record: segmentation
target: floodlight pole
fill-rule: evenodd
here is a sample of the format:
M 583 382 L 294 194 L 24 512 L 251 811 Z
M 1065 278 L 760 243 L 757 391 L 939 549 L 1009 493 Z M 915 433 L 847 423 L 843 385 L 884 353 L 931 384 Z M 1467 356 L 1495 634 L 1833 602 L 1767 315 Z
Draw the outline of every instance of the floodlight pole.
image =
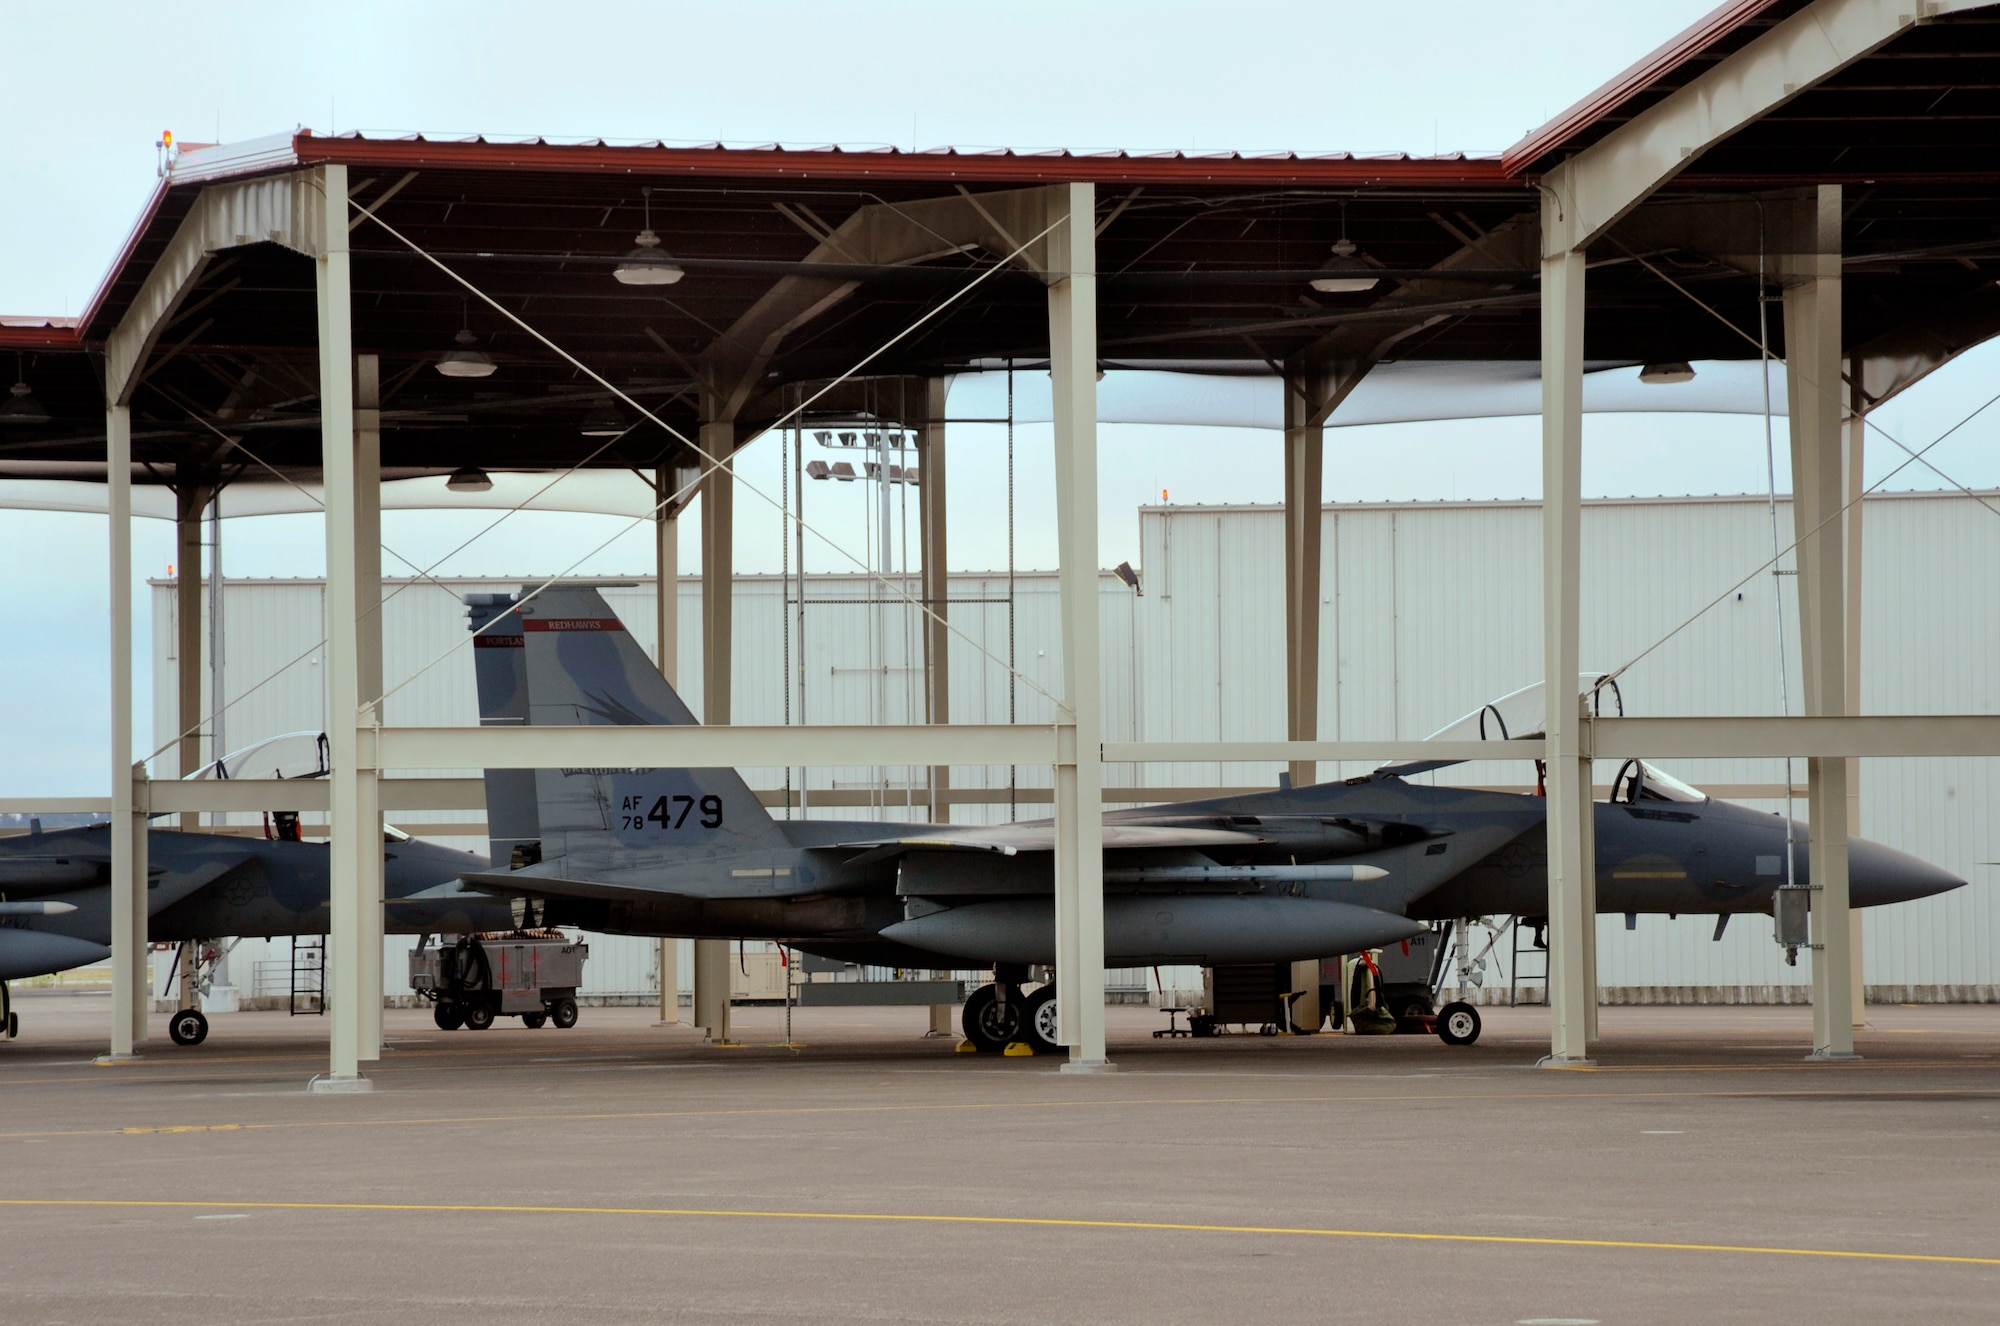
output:
M 1844 521 L 1840 518 L 1849 472 L 1844 441 L 1841 336 L 1841 186 L 1823 185 L 1804 192 L 1794 206 L 1783 266 L 1786 284 L 1783 296 L 1802 672 L 1808 716 L 1839 716 L 1848 710 Z M 1812 1060 L 1842 1060 L 1854 1057 L 1848 854 L 1848 759 L 1807 759 L 1814 1039 Z
M 1071 722 L 1060 727 L 1054 791 L 1057 986 L 1060 1041 L 1071 1051 L 1063 1072 L 1108 1071 L 1105 1040 L 1100 690 L 1096 414 L 1097 329 L 1094 185 L 1085 183 L 1051 188 L 1051 221 L 1063 218 L 1048 234 L 1049 308 L 1062 631 L 1063 705 Z

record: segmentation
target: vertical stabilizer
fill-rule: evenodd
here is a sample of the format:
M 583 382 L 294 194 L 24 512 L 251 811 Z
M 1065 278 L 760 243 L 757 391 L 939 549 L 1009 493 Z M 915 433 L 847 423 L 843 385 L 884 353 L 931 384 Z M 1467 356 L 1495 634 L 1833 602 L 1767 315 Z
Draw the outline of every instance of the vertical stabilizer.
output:
M 469 629 L 474 631 L 474 661 L 481 726 L 520 726 L 530 721 L 525 644 L 520 617 L 512 611 L 515 595 L 503 593 L 476 593 L 463 596 L 468 609 Z M 541 836 L 537 811 L 535 770 L 489 769 L 484 772 L 489 833 L 490 863 L 494 869 L 507 869 L 517 850 L 528 860 L 539 856 Z
M 544 860 L 588 850 L 689 848 L 731 853 L 783 843 L 782 833 L 740 775 L 733 769 L 663 769 L 584 768 L 539 770 L 536 776 L 537 819 L 542 835 Z M 696 720 L 595 588 L 558 586 L 517 608 L 524 639 L 530 722 L 538 726 L 693 725 Z

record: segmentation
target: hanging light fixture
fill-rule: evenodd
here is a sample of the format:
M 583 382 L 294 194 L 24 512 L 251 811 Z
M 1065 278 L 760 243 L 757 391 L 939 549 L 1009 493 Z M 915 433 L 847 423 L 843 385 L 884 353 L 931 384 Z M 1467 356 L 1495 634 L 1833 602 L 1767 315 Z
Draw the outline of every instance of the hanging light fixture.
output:
M 17 354 L 17 380 L 10 389 L 10 396 L 4 403 L 0 403 L 0 424 L 11 425 L 41 424 L 49 422 L 51 417 L 48 411 L 32 394 L 32 389 L 25 383 L 21 356 Z
M 493 375 L 497 366 L 489 356 L 476 348 L 477 338 L 470 330 L 468 321 L 454 337 L 457 348 L 443 353 L 433 365 L 441 375 L 454 378 L 483 378 Z M 462 317 L 467 317 L 462 304 Z
M 1379 284 L 1380 278 L 1357 254 L 1357 246 L 1346 236 L 1344 203 L 1341 209 L 1341 236 L 1332 247 L 1332 255 L 1310 282 L 1311 289 L 1324 293 L 1358 293 L 1367 291 Z
M 484 492 L 492 490 L 493 484 L 487 472 L 476 466 L 466 466 L 454 471 L 447 480 L 446 487 L 450 492 Z
M 582 436 L 597 438 L 616 438 L 628 430 L 622 416 L 608 400 L 592 408 L 583 419 L 580 430 Z
M 614 269 L 613 275 L 620 283 L 628 285 L 669 285 L 679 282 L 686 273 L 661 247 L 661 241 L 650 225 L 650 199 L 653 189 L 649 185 L 640 189 L 645 202 L 645 226 L 635 239 L 636 245 Z

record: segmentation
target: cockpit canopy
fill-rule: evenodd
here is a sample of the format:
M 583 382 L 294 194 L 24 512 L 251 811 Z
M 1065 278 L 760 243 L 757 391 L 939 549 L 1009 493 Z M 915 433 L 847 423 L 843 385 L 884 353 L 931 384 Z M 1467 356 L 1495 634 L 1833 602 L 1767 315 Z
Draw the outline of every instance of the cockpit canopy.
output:
M 1613 782 L 1611 797 L 1612 803 L 1629 805 L 1651 802 L 1701 803 L 1709 800 L 1708 795 L 1642 760 L 1628 758 L 1621 766 Z

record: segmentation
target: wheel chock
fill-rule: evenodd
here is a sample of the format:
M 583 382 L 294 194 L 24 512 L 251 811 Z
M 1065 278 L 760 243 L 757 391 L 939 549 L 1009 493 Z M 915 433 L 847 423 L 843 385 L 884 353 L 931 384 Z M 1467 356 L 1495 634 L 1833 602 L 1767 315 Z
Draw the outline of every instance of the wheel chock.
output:
M 1033 1049 L 1024 1042 L 1010 1042 L 1003 1051 L 1003 1057 L 1032 1057 L 1034 1053 Z
M 962 1054 L 967 1053 L 978 1053 L 978 1048 L 975 1044 L 968 1040 L 960 1040 L 954 1048 L 954 1052 Z

